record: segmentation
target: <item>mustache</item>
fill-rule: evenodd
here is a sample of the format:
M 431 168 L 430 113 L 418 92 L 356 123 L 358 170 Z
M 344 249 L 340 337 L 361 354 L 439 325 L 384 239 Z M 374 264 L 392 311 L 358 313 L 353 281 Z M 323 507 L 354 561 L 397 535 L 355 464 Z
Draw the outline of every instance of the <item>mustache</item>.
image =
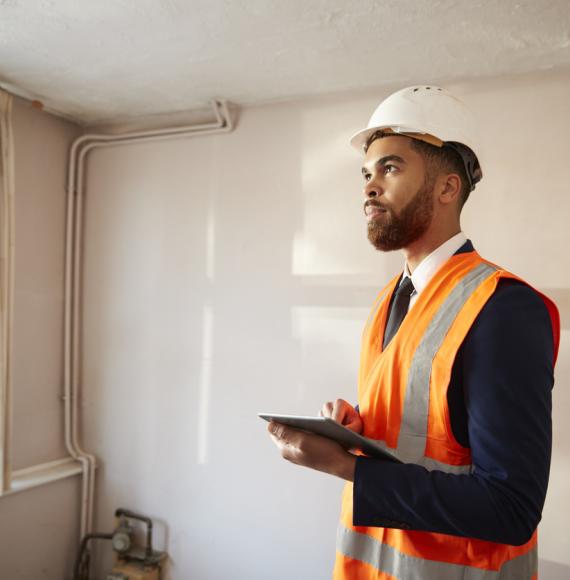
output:
M 382 204 L 375 200 L 367 200 L 364 205 L 363 208 L 365 212 L 368 207 L 376 207 L 389 212 L 390 208 L 389 207 L 383 204 Z

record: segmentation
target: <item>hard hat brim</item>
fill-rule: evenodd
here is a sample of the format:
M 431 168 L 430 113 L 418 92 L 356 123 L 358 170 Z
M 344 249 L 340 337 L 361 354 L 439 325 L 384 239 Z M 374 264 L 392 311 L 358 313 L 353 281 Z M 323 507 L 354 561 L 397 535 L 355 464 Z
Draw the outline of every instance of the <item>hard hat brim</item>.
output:
M 366 129 L 356 132 L 350 139 L 350 145 L 358 151 L 362 152 L 365 145 L 370 136 L 378 129 Z
M 349 142 L 354 148 L 360 152 L 363 152 L 363 149 L 366 143 L 375 132 L 387 130 L 385 132 L 408 137 L 426 142 L 437 147 L 441 147 L 445 142 L 437 137 L 421 131 L 406 127 L 378 126 L 380 127 L 367 128 L 356 133 L 351 137 Z

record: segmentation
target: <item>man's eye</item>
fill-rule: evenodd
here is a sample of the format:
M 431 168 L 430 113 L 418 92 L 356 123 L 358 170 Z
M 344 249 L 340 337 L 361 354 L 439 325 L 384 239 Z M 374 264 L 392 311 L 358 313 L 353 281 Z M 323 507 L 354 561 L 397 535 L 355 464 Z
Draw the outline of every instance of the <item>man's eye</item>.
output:
M 384 173 L 390 173 L 394 172 L 391 170 L 396 170 L 397 168 L 396 166 L 389 164 L 388 164 L 384 166 Z
M 364 179 L 367 183 L 370 180 L 371 176 L 371 174 L 363 174 Z

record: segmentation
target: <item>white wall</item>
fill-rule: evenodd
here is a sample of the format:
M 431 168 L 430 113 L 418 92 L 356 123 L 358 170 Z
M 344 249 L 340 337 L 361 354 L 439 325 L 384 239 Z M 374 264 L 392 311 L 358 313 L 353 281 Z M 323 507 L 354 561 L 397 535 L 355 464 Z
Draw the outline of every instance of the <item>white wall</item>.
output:
M 354 400 L 360 331 L 375 293 L 401 266 L 399 254 L 378 255 L 366 242 L 358 155 L 346 146 L 350 133 L 364 124 L 383 93 L 377 92 L 244 109 L 234 134 L 110 148 L 94 152 L 90 157 L 85 244 L 84 378 L 87 446 L 103 460 L 99 476 L 97 520 L 99 530 L 111 529 L 113 510 L 119 505 L 143 512 L 158 520 L 157 545 L 171 555 L 170 578 L 176 580 L 328 578 L 331 572 L 341 482 L 282 462 L 255 413 L 259 411 L 315 413 L 324 401 L 339 396 Z M 567 75 L 547 74 L 450 86 L 466 98 L 480 118 L 487 148 L 484 180 L 465 209 L 464 228 L 483 255 L 513 270 L 560 300 L 565 328 L 555 394 L 555 449 L 550 490 L 541 531 L 542 579 L 555 580 L 570 576 L 570 536 L 567 532 L 570 432 L 565 416 L 570 403 L 567 387 L 569 373 L 570 273 L 567 256 L 570 199 L 567 192 L 567 137 L 570 133 L 570 117 L 566 113 L 570 82 Z
M 64 444 L 62 391 L 63 329 L 63 286 L 66 158 L 69 145 L 80 132 L 77 126 L 32 108 L 29 103 L 15 98 L 13 113 L 15 160 L 15 192 L 16 204 L 13 423 L 13 470 L 67 457 Z M 70 577 L 79 531 L 80 480 L 76 477 L 0 498 L 0 579 L 5 580 L 60 580 Z

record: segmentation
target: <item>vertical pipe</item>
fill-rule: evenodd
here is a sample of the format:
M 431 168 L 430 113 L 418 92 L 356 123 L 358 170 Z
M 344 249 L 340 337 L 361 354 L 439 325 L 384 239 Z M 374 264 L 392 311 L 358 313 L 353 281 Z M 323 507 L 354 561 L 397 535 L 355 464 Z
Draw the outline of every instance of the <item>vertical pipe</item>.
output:
M 9 93 L 0 90 L 0 177 L 2 181 L 0 188 L 1 193 L 0 206 L 1 231 L 0 250 L 0 309 L 3 313 L 0 318 L 0 495 L 11 488 L 11 401 L 13 369 L 12 370 L 14 283 L 15 242 L 14 155 L 14 146 L 12 125 L 11 121 L 13 98 Z

